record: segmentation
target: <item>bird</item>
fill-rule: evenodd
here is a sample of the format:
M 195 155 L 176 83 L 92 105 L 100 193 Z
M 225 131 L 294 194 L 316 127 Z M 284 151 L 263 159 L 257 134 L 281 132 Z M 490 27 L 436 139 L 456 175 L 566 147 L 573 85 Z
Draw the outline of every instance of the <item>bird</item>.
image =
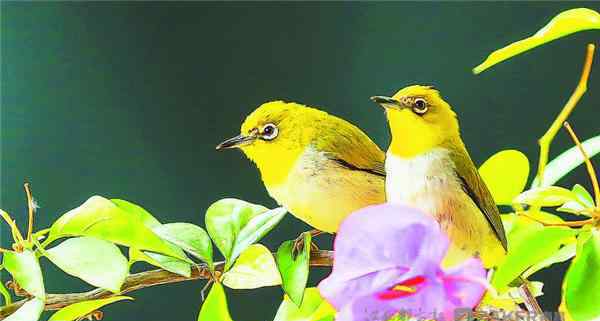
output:
M 391 141 L 386 154 L 385 169 L 387 174 L 386 185 L 386 198 L 388 202 L 413 206 L 434 217 L 448 236 L 451 242 L 444 264 L 450 267 L 472 257 L 480 257 L 486 268 L 494 267 L 504 258 L 507 248 L 507 240 L 498 209 L 491 194 L 478 172 L 461 138 L 458 119 L 450 104 L 445 101 L 438 90 L 431 86 L 413 85 L 401 89 L 391 97 L 383 96 L 374 96 L 370 99 L 384 108 L 391 135 Z
M 385 202 L 385 170 L 384 166 L 385 154 L 361 129 L 347 121 L 321 110 L 293 102 L 279 100 L 264 103 L 246 117 L 241 126 L 240 134 L 224 141 L 217 146 L 217 150 L 239 148 L 258 168 L 263 183 L 271 197 L 293 215 L 319 231 L 330 233 L 335 233 L 343 219 L 353 212 L 364 207 Z
M 472 257 L 480 257 L 485 268 L 494 268 L 501 264 L 508 250 L 507 239 L 498 209 L 489 190 L 477 170 L 462 140 L 457 116 L 450 104 L 443 99 L 439 91 L 434 86 L 412 85 L 399 90 L 391 97 L 374 95 L 370 99 L 384 108 L 391 135 L 391 141 L 386 154 L 385 167 L 386 175 L 386 202 L 413 206 L 434 217 L 451 240 L 450 246 L 443 264 L 450 267 Z M 515 282 L 527 308 L 538 315 L 543 315 L 543 311 L 531 291 L 527 279 L 519 275 Z

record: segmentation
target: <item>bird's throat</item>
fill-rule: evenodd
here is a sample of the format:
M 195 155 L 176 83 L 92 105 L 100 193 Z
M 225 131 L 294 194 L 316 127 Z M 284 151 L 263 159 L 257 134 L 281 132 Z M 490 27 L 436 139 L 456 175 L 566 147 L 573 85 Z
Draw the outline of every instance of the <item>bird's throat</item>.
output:
M 264 184 L 268 187 L 273 187 L 285 183 L 291 171 L 296 163 L 302 152 L 297 149 L 282 149 L 275 152 L 265 149 L 246 148 L 244 150 L 246 154 L 257 166 L 260 172 Z
M 388 113 L 388 119 L 390 127 L 392 139 L 388 151 L 397 156 L 405 158 L 410 158 L 425 153 L 438 146 L 440 139 L 439 135 L 426 123 L 423 120 L 419 119 L 409 111 L 393 111 Z

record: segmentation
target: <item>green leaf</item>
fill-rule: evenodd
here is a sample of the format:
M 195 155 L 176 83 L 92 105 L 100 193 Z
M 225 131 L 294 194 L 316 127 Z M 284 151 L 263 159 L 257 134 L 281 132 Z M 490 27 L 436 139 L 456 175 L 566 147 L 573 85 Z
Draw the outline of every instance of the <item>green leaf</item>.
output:
M 4 305 L 8 305 L 12 304 L 12 298 L 10 293 L 6 287 L 5 287 L 4 283 L 0 281 L 0 293 L 2 296 L 4 300 L 3 306 Z M 2 266 L 0 266 L 0 272 L 1 274 L 1 270 L 5 268 Z
M 268 286 L 272 286 L 281 284 L 281 278 L 274 258 L 270 251 L 264 246 L 260 244 L 253 244 L 243 251 L 230 270 L 223 274 L 222 283 L 228 287 L 234 289 L 253 289 Z
M 584 215 L 591 216 L 592 212 L 596 206 L 593 199 L 591 194 L 582 186 L 576 183 L 571 190 L 576 196 L 576 200 L 566 202 L 560 207 L 556 209 L 556 211 L 569 213 L 577 215 Z
M 283 218 L 287 212 L 286 208 L 280 207 L 260 214 L 252 218 L 240 231 L 236 238 L 235 244 L 232 250 L 230 259 L 226 265 L 226 269 L 233 264 L 235 260 L 247 247 L 256 242 L 257 242 L 274 228 Z
M 124 200 L 118 199 L 111 199 L 110 201 L 112 202 L 120 208 L 131 215 L 133 215 L 141 222 L 146 226 L 150 228 L 156 227 L 162 224 L 155 218 L 155 217 L 139 205 Z
M 223 199 L 214 203 L 207 209 L 205 217 L 205 222 L 207 230 L 212 239 L 215 243 L 220 251 L 226 259 L 231 257 L 232 250 L 235 243 L 237 234 L 248 222 L 252 218 L 269 210 L 262 206 L 235 199 Z
M 134 248 L 129 248 L 129 260 L 130 264 L 140 261 L 144 261 L 145 262 L 163 269 L 173 273 L 187 277 L 191 276 L 191 264 L 185 261 L 180 260 L 176 258 L 155 253 L 151 252 L 141 251 Z M 182 251 L 181 255 L 185 255 Z M 176 249 L 178 247 L 172 246 Z
M 67 306 L 54 313 L 48 321 L 69 321 L 76 320 L 89 314 L 107 305 L 118 301 L 127 300 L 133 300 L 133 298 L 125 296 L 117 296 L 104 299 L 92 300 L 80 302 Z
M 132 215 L 119 207 L 109 200 L 99 196 L 93 196 L 80 206 L 68 212 L 61 217 L 52 225 L 47 243 L 62 237 L 73 236 L 90 236 L 102 239 L 123 245 L 164 254 L 186 260 L 187 258 L 182 257 L 165 242 L 149 229 L 136 215 Z
M 44 301 L 39 298 L 33 298 L 28 301 L 16 311 L 5 319 L 5 321 L 37 321 L 44 309 L 45 305 Z
M 584 250 L 583 249 L 584 244 L 588 241 L 588 239 L 592 237 L 593 233 L 592 234 L 593 231 L 591 225 L 585 225 L 585 226 L 581 228 L 579 233 L 577 237 L 577 246 L 576 253 L 580 253 Z
M 496 203 L 500 205 L 511 205 L 514 198 L 522 192 L 526 184 L 528 177 L 530 168 L 528 159 L 524 154 L 516 150 L 504 150 L 495 154 L 483 163 L 479 169 L 479 173 L 489 189 Z
M 576 195 L 578 200 L 585 206 L 589 207 L 593 207 L 596 205 L 592 196 L 583 186 L 579 184 L 575 184 L 572 189 L 572 190 Z
M 526 191 L 517 196 L 513 201 L 513 203 L 524 204 L 530 205 L 536 207 L 548 207 L 559 206 L 567 202 L 576 200 L 577 196 L 571 191 L 562 187 L 552 186 L 545 186 L 547 187 L 535 188 Z
M 197 320 L 200 321 L 233 321 L 229 313 L 228 308 L 227 300 L 223 286 L 219 283 L 215 283 L 212 287 L 209 293 L 207 298 L 204 302 L 202 306 Z
M 305 292 L 304 299 L 301 306 L 299 307 L 290 300 L 288 296 L 285 296 L 276 314 L 274 321 L 310 321 L 333 320 L 336 312 L 334 308 L 326 301 L 321 296 L 317 288 L 307 288 Z
M 585 210 L 593 209 L 595 206 L 593 198 L 590 194 L 583 186 L 577 184 L 572 188 L 572 192 L 576 195 L 576 200 L 569 201 L 565 203 L 560 207 L 555 210 L 559 211 L 579 215 L 579 214 L 590 215 L 590 212 Z
M 546 25 L 532 36 L 516 42 L 495 51 L 489 55 L 485 61 L 473 69 L 474 74 L 478 74 L 496 64 L 517 55 L 541 45 L 576 32 L 593 29 L 600 29 L 600 14 L 593 10 L 585 8 L 577 8 L 561 12 L 556 16 Z
M 304 290 L 308 281 L 310 252 L 311 237 L 310 233 L 304 233 L 304 248 L 294 259 L 293 251 L 294 245 L 294 241 L 287 241 L 281 244 L 276 254 L 276 260 L 279 271 L 281 275 L 283 290 L 297 306 L 301 305 L 303 298 Z
M 580 204 L 579 202 L 575 201 L 569 201 L 555 209 L 560 212 L 564 212 L 576 215 L 578 215 L 585 212 L 586 208 L 586 207 Z
M 128 275 L 128 262 L 117 246 L 110 242 L 92 237 L 69 238 L 53 248 L 46 250 L 46 254 L 47 258 L 69 275 L 77 277 L 94 286 L 106 289 L 114 293 L 118 293 L 125 279 Z
M 277 225 L 287 212 L 284 208 L 278 208 L 270 210 L 262 206 L 235 199 L 224 199 L 216 202 L 210 206 L 206 213 L 205 220 L 208 233 L 226 259 L 225 272 L 229 269 L 241 252 L 249 246 L 259 240 Z
M 3 264 L 5 268 L 12 276 L 19 286 L 30 294 L 43 300 L 45 300 L 46 297 L 42 274 L 38 260 L 35 255 L 31 250 L 26 249 L 20 253 L 11 251 L 3 253 Z
M 565 245 L 555 252 L 543 260 L 533 265 L 524 272 L 523 277 L 527 278 L 536 272 L 552 265 L 556 263 L 564 262 L 570 259 L 575 256 L 576 250 L 576 243 L 571 243 Z
M 138 261 L 142 261 L 179 275 L 187 277 L 191 276 L 191 267 L 190 260 L 184 261 L 173 257 L 147 251 L 143 251 L 134 247 L 129 247 L 129 261 L 131 265 Z M 111 201 L 120 208 L 132 215 L 133 215 L 147 227 L 151 229 L 156 233 L 155 229 L 163 225 L 155 217 L 143 208 L 138 205 L 119 199 L 111 199 Z M 166 244 L 174 251 L 178 253 L 179 256 L 187 258 L 184 252 L 179 247 L 167 242 Z
M 504 261 L 498 267 L 493 276 L 492 285 L 500 292 L 507 290 L 507 285 L 517 278 L 530 267 L 545 260 L 559 250 L 560 246 L 570 241 L 577 234 L 576 230 L 564 227 L 560 227 L 552 226 L 546 227 L 525 217 L 519 217 L 508 235 L 508 252 Z
M 578 147 L 574 146 L 561 154 L 547 164 L 544 171 L 543 186 L 549 186 L 554 184 L 584 162 L 584 159 Z M 600 135 L 589 139 L 583 142 L 582 145 L 587 155 L 591 158 L 600 152 Z M 532 183 L 531 187 L 537 187 L 539 184 L 537 177 Z
M 200 227 L 189 223 L 173 223 L 169 224 L 161 225 L 152 230 L 163 239 L 172 243 L 194 256 L 207 263 L 210 268 L 213 269 L 213 252 L 211 240 L 206 231 Z
M 600 231 L 594 230 L 582 247 L 582 251 L 578 252 L 567 272 L 564 280 L 563 289 L 563 293 L 565 304 L 570 316 L 577 321 L 591 321 L 600 318 L 600 286 Z

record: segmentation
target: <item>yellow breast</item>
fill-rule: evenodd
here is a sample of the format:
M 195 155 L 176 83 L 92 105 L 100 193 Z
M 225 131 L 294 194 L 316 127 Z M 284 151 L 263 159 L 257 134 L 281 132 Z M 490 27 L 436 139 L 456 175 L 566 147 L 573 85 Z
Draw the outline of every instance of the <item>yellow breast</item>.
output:
M 362 171 L 350 170 L 327 158 L 324 153 L 315 150 L 309 146 L 298 159 L 284 182 L 277 184 L 265 184 L 271 196 L 279 203 L 286 208 L 295 216 L 317 229 L 331 233 L 335 232 L 343 219 L 351 213 L 366 206 L 383 203 L 385 201 L 384 182 L 383 177 Z

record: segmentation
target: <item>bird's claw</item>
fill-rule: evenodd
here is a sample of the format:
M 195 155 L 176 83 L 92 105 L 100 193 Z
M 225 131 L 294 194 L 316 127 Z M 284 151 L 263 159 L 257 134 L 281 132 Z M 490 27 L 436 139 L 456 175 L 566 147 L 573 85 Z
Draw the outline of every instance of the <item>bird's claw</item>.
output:
M 321 231 L 316 230 L 312 230 L 310 231 L 301 233 L 294 241 L 294 243 L 292 253 L 294 259 L 295 259 L 297 255 L 303 251 L 305 244 L 304 245 L 305 234 L 310 232 L 311 236 L 316 236 L 322 233 L 321 232 Z M 318 247 L 315 243 L 311 241 L 310 246 L 310 252 L 319 251 Z

